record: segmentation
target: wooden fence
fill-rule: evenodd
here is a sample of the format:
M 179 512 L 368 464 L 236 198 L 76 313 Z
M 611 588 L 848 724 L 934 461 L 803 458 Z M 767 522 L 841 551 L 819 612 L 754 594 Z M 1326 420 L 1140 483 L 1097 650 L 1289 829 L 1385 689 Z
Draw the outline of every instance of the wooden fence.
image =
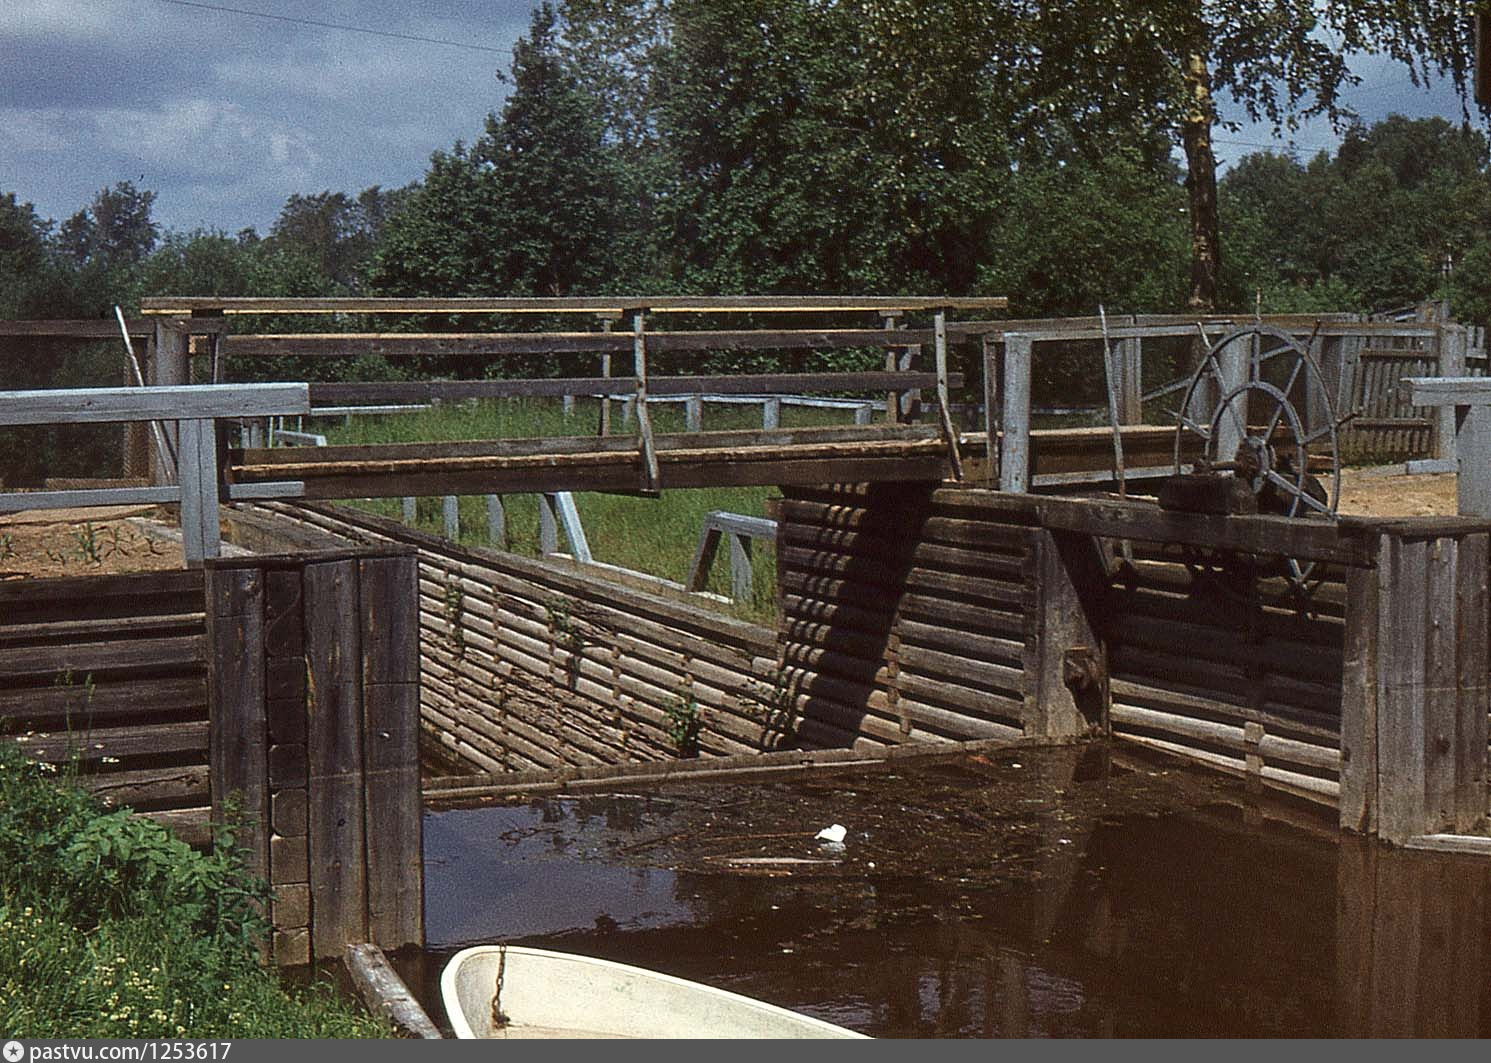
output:
M 208 716 L 204 658 L 203 578 L 201 572 L 181 571 L 110 576 L 0 582 L 0 728 L 37 760 L 59 766 L 76 763 L 83 783 L 110 804 L 127 804 L 175 826 L 192 840 L 205 839 L 209 805 Z

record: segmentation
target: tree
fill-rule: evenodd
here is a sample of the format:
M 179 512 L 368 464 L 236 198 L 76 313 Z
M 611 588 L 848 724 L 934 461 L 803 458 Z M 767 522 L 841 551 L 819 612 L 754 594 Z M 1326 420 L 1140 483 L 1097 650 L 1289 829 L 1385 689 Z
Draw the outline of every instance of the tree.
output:
M 450 152 L 435 152 L 422 182 L 411 191 L 399 210 L 387 219 L 367 268 L 367 286 L 378 295 L 447 296 L 491 294 L 495 286 L 497 226 L 495 208 L 497 195 L 491 169 L 483 164 L 459 141 Z
M 500 116 L 488 115 L 485 134 L 475 145 L 475 156 L 490 167 L 498 198 L 496 206 L 500 245 L 497 264 L 500 287 L 514 293 L 557 296 L 580 291 L 598 291 L 615 281 L 613 242 L 621 223 L 617 214 L 621 189 L 616 160 L 603 140 L 603 120 L 597 103 L 583 91 L 558 47 L 557 15 L 546 2 L 535 9 L 528 34 L 514 45 L 511 79 L 513 89 Z
M 309 258 L 337 290 L 356 293 L 387 220 L 410 194 L 409 188 L 388 190 L 373 185 L 354 197 L 341 192 L 327 191 L 311 195 L 291 194 L 272 227 L 268 242 L 276 248 L 294 251 Z
M 150 216 L 156 193 L 135 188 L 132 182 L 125 181 L 100 191 L 89 206 L 64 221 L 59 234 L 60 248 L 80 265 L 95 263 L 110 267 L 133 266 L 143 260 L 153 249 L 159 236 L 159 227 Z
M 1173 0 L 1136 6 L 1124 0 L 1029 0 L 1023 16 L 1035 94 L 1080 123 L 1097 116 L 1107 123 L 1148 123 L 1167 130 L 1185 152 L 1191 221 L 1192 281 L 1188 304 L 1198 312 L 1216 307 L 1220 259 L 1216 169 L 1211 136 L 1215 127 L 1236 128 L 1237 122 L 1220 118 L 1219 99 L 1229 99 L 1251 120 L 1291 129 L 1302 119 L 1323 115 L 1339 127 L 1353 117 L 1339 97 L 1342 87 L 1357 83 L 1346 57 L 1362 53 L 1385 54 L 1403 63 L 1416 83 L 1439 73 L 1450 77 L 1463 96 L 1470 59 L 1470 0 L 1428 0 L 1414 5 L 1300 0 L 1261 4 L 1247 0 Z

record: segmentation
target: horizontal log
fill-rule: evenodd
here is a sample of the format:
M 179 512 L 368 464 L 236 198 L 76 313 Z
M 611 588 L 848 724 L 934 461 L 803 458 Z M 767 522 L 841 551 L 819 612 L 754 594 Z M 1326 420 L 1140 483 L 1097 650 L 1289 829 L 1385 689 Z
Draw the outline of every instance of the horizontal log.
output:
M 1340 717 L 1303 710 L 1275 711 L 1248 704 L 1240 704 L 1147 682 L 1109 678 L 1110 694 L 1115 701 L 1192 718 L 1234 723 L 1256 722 L 1264 726 L 1270 733 L 1332 748 L 1340 745 Z
M 0 690 L 0 717 L 16 720 L 20 726 L 38 730 L 54 729 L 71 721 L 83 724 L 91 721 L 178 714 L 193 710 L 206 711 L 205 673 L 165 678 L 126 678 L 118 682 L 96 681 L 90 685 L 80 682 L 68 686 L 16 687 Z
M 1253 744 L 1247 742 L 1244 728 L 1167 713 L 1115 701 L 1111 708 L 1111 720 L 1116 727 L 1145 731 L 1203 742 L 1228 752 L 1243 754 L 1254 752 L 1266 763 L 1285 764 L 1338 775 L 1341 762 L 1339 748 L 1311 744 L 1266 734 Z
M 89 677 L 127 673 L 166 673 L 201 666 L 205 659 L 204 636 L 192 636 L 126 640 L 114 642 L 81 643 L 59 646 L 30 646 L 0 650 L 0 673 L 13 682 L 24 679 L 71 673 L 79 684 L 85 685 Z
M 201 804 L 208 796 L 208 766 L 204 764 L 80 775 L 76 778 L 79 785 L 95 794 L 100 800 L 109 805 L 137 807 L 176 805 L 191 803 Z
M 899 601 L 900 615 L 915 622 L 934 624 L 943 627 L 1023 641 L 1028 636 L 1033 620 L 1026 612 L 991 608 L 986 605 L 970 605 L 940 597 L 917 594 L 904 594 Z
M 1302 798 L 1334 807 L 1339 799 L 1340 787 L 1337 781 L 1324 779 L 1271 766 L 1264 766 L 1258 776 L 1265 785 Z M 1193 748 L 1177 742 L 1140 735 L 1119 732 L 1116 736 L 1128 743 L 1174 756 L 1243 778 L 1248 774 L 1243 760 L 1237 757 Z
M 119 758 L 187 753 L 207 755 L 207 722 L 203 720 L 163 724 L 116 727 L 81 727 L 73 732 L 50 732 L 19 734 L 12 738 L 18 748 L 34 759 L 49 762 L 58 762 L 76 757 L 84 762 L 108 757 Z
M 35 623 L 0 624 L 0 647 L 40 644 L 55 641 L 100 641 L 99 636 L 106 635 L 120 641 L 131 639 L 202 633 L 205 629 L 204 615 L 198 611 L 172 614 L 148 615 L 69 621 L 51 621 Z
M 952 680 L 1000 692 L 1021 693 L 1025 684 L 1025 676 L 1022 668 L 985 661 L 972 660 L 947 653 L 903 645 L 898 654 L 902 674 L 917 673 L 945 680 Z

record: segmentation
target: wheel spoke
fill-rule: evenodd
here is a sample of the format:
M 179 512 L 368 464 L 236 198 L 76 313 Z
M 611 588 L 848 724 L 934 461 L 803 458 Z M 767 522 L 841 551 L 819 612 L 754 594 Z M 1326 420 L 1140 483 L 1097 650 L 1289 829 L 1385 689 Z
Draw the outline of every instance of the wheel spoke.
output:
M 1308 506 L 1323 514 L 1331 516 L 1331 510 L 1294 483 L 1271 469 L 1266 472 L 1267 480 L 1286 490 Z
M 1208 353 L 1208 358 L 1214 370 L 1218 388 L 1218 401 L 1224 401 L 1227 396 L 1227 390 L 1230 383 L 1222 372 L 1220 364 L 1213 353 Z M 1246 417 L 1240 416 L 1235 406 L 1231 402 L 1227 402 L 1226 408 L 1232 419 L 1240 437 L 1247 437 Z M 1219 460 L 1231 460 L 1231 455 L 1218 455 Z M 1247 401 L 1244 397 L 1243 401 L 1245 408 Z
M 1265 443 L 1270 440 L 1284 411 L 1285 403 L 1281 401 L 1277 406 L 1265 432 L 1263 436 Z M 1281 390 L 1286 400 L 1304 365 L 1304 360 L 1299 358 L 1296 362 L 1287 382 Z
M 1193 421 L 1183 413 L 1179 411 L 1172 411 L 1180 424 L 1194 432 L 1205 440 L 1209 442 L 1211 438 L 1210 429 Z

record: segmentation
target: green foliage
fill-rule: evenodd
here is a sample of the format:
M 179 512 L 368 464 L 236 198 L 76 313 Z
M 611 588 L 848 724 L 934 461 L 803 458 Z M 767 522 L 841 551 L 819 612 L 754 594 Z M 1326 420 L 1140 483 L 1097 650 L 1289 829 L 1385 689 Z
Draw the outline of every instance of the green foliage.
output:
M 1491 289 L 1476 266 L 1491 231 L 1491 177 L 1487 139 L 1480 133 L 1437 119 L 1411 119 L 1395 115 L 1370 127 L 1352 126 L 1335 155 L 1321 152 L 1305 164 L 1287 156 L 1264 152 L 1246 157 L 1223 179 L 1220 189 L 1225 239 L 1224 293 L 1227 305 L 1250 310 L 1260 290 L 1265 311 L 1386 308 L 1450 294 L 1462 312 L 1479 313 Z
M 704 724 L 697 701 L 692 696 L 674 698 L 664 707 L 665 721 L 665 732 L 680 757 L 686 758 L 698 756 L 699 748 L 699 738 Z
M 89 794 L 26 760 L 8 744 L 0 747 L 0 1028 L 15 1037 L 132 1037 L 377 1036 L 388 1033 L 383 1024 L 356 1013 L 324 985 L 291 994 L 259 963 L 256 944 L 267 931 L 261 912 L 267 889 L 246 878 L 228 832 L 220 834 L 211 854 L 196 853 L 162 827 L 122 810 L 104 811 Z

